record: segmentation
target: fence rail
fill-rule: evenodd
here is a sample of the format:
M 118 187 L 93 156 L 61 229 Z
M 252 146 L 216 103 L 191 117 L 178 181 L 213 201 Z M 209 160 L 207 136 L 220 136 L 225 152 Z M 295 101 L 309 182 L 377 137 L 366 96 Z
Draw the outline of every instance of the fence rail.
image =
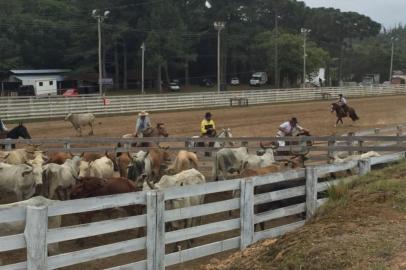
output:
M 341 180 L 321 181 L 327 173 L 333 173 L 350 169 L 357 169 L 359 175 L 363 175 L 370 171 L 373 165 L 388 163 L 398 161 L 405 157 L 405 152 L 340 164 L 313 166 L 305 168 L 244 179 L 239 179 L 208 183 L 203 185 L 178 187 L 157 191 L 156 190 L 69 201 L 55 201 L 48 205 L 33 207 L 0 207 L 1 224 L 22 221 L 26 223 L 24 233 L 0 237 L 0 252 L 24 248 L 27 249 L 27 261 L 11 265 L 0 266 L 0 270 L 23 269 L 54 269 L 136 251 L 146 250 L 147 258 L 124 266 L 111 267 L 107 269 L 152 269 L 161 270 L 168 266 L 238 248 L 242 249 L 255 242 L 265 238 L 276 237 L 303 226 L 306 220 L 300 219 L 277 227 L 256 231 L 255 225 L 264 222 L 304 213 L 308 219 L 312 217 L 319 206 L 326 202 L 326 198 L 320 198 L 320 194 L 332 186 L 338 184 Z M 146 206 L 146 214 L 59 228 L 48 228 L 48 217 L 78 213 L 132 205 L 141 204 Z M 51 256 L 47 255 L 47 245 L 55 243 L 141 227 L 146 227 L 146 236 L 114 243 Z M 203 195 L 236 190 L 240 191 L 239 198 L 226 199 L 201 205 L 169 210 L 164 207 L 166 202 L 192 196 Z M 239 209 L 240 217 L 223 220 L 215 220 L 206 224 L 174 231 L 165 231 L 165 223 L 210 215 Z M 236 231 L 239 236 L 232 236 L 222 240 L 171 253 L 165 253 L 165 245 L 227 231 Z M 305 200 L 260 213 L 255 212 L 256 206 L 266 203 L 279 201 L 305 196 Z M 301 186 L 287 186 L 281 190 L 271 191 L 257 195 L 254 188 L 265 185 L 292 182 L 302 179 Z
M 78 113 L 86 113 L 90 112 L 99 115 L 109 115 L 131 113 L 138 112 L 142 110 L 157 111 L 184 110 L 200 108 L 229 106 L 230 99 L 237 97 L 247 99 L 250 104 L 261 104 L 319 100 L 334 98 L 340 93 L 348 97 L 358 97 L 392 95 L 401 95 L 406 94 L 406 88 L 402 86 L 372 86 L 368 87 L 349 87 L 327 88 L 283 89 L 253 90 L 223 92 L 218 94 L 211 92 L 172 94 L 149 95 L 113 96 L 107 97 L 110 102 L 106 105 L 104 97 L 98 96 L 68 97 L 58 97 L 52 96 L 48 97 L 0 98 L 0 106 L 2 109 L 2 120 L 22 120 L 62 118 L 71 112 Z

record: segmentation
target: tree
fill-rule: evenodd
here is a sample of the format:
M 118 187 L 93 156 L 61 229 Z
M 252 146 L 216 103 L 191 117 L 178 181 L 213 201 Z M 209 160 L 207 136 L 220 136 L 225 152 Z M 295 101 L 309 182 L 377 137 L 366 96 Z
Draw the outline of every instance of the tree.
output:
M 282 77 L 286 77 L 290 84 L 296 85 L 297 82 L 303 71 L 303 38 L 300 34 L 281 33 L 276 40 L 275 37 L 271 31 L 267 31 L 259 34 L 255 37 L 255 43 L 254 48 L 256 52 L 256 57 L 260 64 L 259 68 L 263 68 L 269 71 L 274 69 L 274 47 L 276 41 L 281 49 L 279 55 L 279 66 Z M 306 52 L 308 56 L 306 68 L 308 74 L 318 70 L 320 67 L 324 67 L 329 58 L 328 52 L 318 46 L 313 41 L 308 41 Z

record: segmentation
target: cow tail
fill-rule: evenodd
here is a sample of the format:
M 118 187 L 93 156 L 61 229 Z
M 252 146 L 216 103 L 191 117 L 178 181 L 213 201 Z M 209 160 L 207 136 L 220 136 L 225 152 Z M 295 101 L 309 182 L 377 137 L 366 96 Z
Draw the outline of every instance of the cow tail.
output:
M 49 197 L 50 178 L 50 176 L 51 172 L 52 173 L 49 168 L 50 167 L 46 166 L 45 167 L 43 171 L 42 178 L 43 176 L 43 184 L 42 186 L 41 195 L 47 198 Z
M 214 159 L 213 174 L 213 180 L 216 181 L 218 180 L 218 158 L 217 153 L 214 153 Z
M 195 157 L 191 157 L 190 159 L 189 157 L 189 161 L 192 163 L 192 167 L 196 169 L 198 168 L 198 164 L 196 158 Z

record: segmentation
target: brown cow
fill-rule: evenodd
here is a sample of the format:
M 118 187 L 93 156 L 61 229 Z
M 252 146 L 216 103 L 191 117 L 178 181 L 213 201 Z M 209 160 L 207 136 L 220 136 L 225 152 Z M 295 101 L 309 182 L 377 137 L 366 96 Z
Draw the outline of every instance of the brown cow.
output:
M 71 153 L 67 152 L 50 152 L 48 155 L 48 159 L 46 163 L 47 164 L 48 164 L 52 163 L 60 165 L 64 164 L 67 159 L 72 159 L 73 157 L 73 155 Z
M 197 169 L 198 167 L 198 159 L 196 154 L 192 152 L 184 151 L 186 150 L 181 150 L 178 154 L 173 164 L 166 170 L 166 174 L 174 175 L 183 171 L 191 169 Z
M 148 177 L 150 179 L 154 181 L 154 182 L 159 181 L 163 171 L 171 160 L 170 157 L 169 153 L 164 149 L 151 149 L 147 154 L 145 160 L 145 173 Z
M 135 192 L 141 191 L 141 189 L 135 186 L 133 182 L 125 178 L 114 178 L 104 179 L 93 177 L 85 177 L 80 180 L 80 182 L 73 187 L 71 194 L 71 199 L 78 199 L 94 197 L 110 195 L 126 193 Z M 144 209 L 144 205 L 134 205 L 132 206 L 127 206 L 123 208 L 129 216 L 134 215 L 139 215 L 143 213 Z M 95 212 L 88 212 L 90 213 L 80 214 L 78 216 L 81 223 L 90 223 Z M 111 218 L 113 209 L 109 209 L 109 211 L 105 211 L 109 218 Z M 77 242 L 81 245 L 83 245 L 82 238 Z M 141 231 L 138 232 L 140 235 Z
M 90 152 L 88 153 L 83 153 L 79 156 L 82 158 L 82 161 L 89 162 L 94 161 L 104 156 L 108 157 L 113 163 L 114 167 L 114 171 L 118 171 L 118 166 L 113 154 L 106 153 L 104 154 Z M 68 152 L 53 152 L 48 155 L 48 159 L 46 163 L 47 164 L 53 163 L 61 165 L 64 164 L 67 159 L 72 159 L 74 155 L 72 153 Z

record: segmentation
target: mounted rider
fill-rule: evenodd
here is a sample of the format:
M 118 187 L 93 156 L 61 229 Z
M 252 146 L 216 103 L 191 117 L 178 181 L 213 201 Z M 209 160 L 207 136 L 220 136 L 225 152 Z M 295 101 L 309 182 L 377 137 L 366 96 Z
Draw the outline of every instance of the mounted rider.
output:
M 216 137 L 217 133 L 216 134 L 215 124 L 214 120 L 212 118 L 212 114 L 209 112 L 208 111 L 205 115 L 204 119 L 201 121 L 201 125 L 200 129 L 201 137 Z M 209 145 L 209 147 L 213 147 L 214 146 L 214 142 L 210 142 Z M 205 152 L 205 156 L 209 156 L 212 154 L 209 152 Z M 204 146 L 204 143 L 201 144 Z
M 152 128 L 151 122 L 149 117 L 149 113 L 145 111 L 141 111 L 138 115 L 137 122 L 136 120 L 135 130 L 133 136 L 135 137 L 142 138 L 147 130 Z
M 277 137 L 284 137 L 293 136 L 294 133 L 298 131 L 300 132 L 304 132 L 308 133 L 310 132 L 306 129 L 298 125 L 298 121 L 296 117 L 292 117 L 289 121 L 283 123 L 279 126 L 277 134 Z M 286 146 L 286 142 L 284 141 L 278 141 L 280 147 L 281 146 Z
M 345 114 L 348 114 L 349 109 L 346 98 L 341 94 L 339 94 L 339 101 L 338 99 L 337 103 L 341 108 Z
M 201 137 L 215 137 L 216 135 L 215 123 L 213 119 L 212 118 L 212 114 L 209 112 L 208 111 L 205 115 L 204 119 L 201 122 L 201 126 L 200 130 L 201 134 Z

